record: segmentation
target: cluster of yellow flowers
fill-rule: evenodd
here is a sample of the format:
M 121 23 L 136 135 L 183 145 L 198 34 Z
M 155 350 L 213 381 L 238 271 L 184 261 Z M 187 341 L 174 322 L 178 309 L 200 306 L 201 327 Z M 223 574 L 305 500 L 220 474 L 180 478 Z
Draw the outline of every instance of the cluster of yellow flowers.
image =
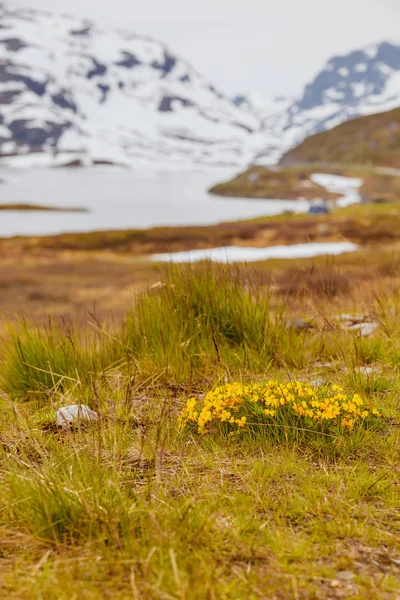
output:
M 299 381 L 284 383 L 270 380 L 263 383 L 250 384 L 232 383 L 217 387 L 206 394 L 203 402 L 190 397 L 178 418 L 179 427 L 183 429 L 190 424 L 197 425 L 198 434 L 208 433 L 214 426 L 223 424 L 229 431 L 236 430 L 263 422 L 275 422 L 283 425 L 294 422 L 300 425 L 314 428 L 322 425 L 324 430 L 342 428 L 351 431 L 356 424 L 371 418 L 380 417 L 379 411 L 365 404 L 358 393 L 348 397 L 340 386 L 318 387 Z

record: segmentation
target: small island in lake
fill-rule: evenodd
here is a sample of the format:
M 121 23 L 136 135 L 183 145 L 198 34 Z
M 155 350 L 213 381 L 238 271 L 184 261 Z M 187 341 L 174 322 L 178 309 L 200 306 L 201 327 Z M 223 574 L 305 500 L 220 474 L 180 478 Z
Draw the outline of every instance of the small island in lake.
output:
M 65 212 L 89 212 L 89 209 L 82 207 L 57 207 L 45 205 L 40 205 L 21 203 L 14 204 L 0 204 L 0 211 L 42 211 Z

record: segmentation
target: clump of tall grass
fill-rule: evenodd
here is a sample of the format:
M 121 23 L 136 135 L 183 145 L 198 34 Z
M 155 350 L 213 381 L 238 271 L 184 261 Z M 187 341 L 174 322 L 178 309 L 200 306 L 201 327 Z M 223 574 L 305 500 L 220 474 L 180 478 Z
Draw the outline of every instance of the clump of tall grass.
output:
M 114 469 L 106 468 L 97 457 L 84 452 L 71 453 L 67 458 L 61 450 L 57 463 L 42 453 L 39 464 L 33 466 L 27 471 L 24 462 L 19 463 L 18 459 L 5 475 L 10 500 L 17 500 L 8 504 L 9 518 L 15 522 L 21 522 L 32 534 L 56 544 L 73 543 L 95 539 L 118 546 L 121 542 L 121 538 L 129 534 L 135 526 L 135 520 L 131 514 L 134 501 L 123 492 L 120 473 Z
M 141 294 L 135 301 L 122 326 L 110 336 L 104 328 L 96 331 L 85 328 L 75 332 L 71 325 L 50 323 L 43 330 L 26 323 L 11 333 L 11 340 L 3 371 L 3 389 L 14 399 L 26 399 L 35 395 L 47 396 L 52 391 L 64 392 L 74 386 L 89 390 L 101 374 L 117 364 L 132 363 L 136 374 L 144 378 L 162 373 L 166 382 L 190 383 L 201 381 L 206 377 L 216 380 L 223 373 L 230 375 L 239 371 L 258 373 L 266 372 L 270 367 L 287 365 L 301 367 L 304 360 L 304 334 L 286 326 L 285 310 L 281 304 L 272 306 L 268 287 L 260 285 L 244 285 L 237 271 L 231 267 L 214 268 L 210 263 L 202 267 L 171 268 L 164 285 Z
M 238 367 L 250 368 L 254 371 L 266 370 L 272 362 L 290 361 L 294 354 L 297 339 L 296 332 L 288 331 L 285 325 L 284 311 L 279 305 L 272 308 L 268 289 L 261 286 L 244 286 L 237 272 L 230 267 L 213 268 L 208 264 L 202 267 L 171 268 L 167 282 L 153 293 L 143 295 L 128 314 L 124 329 L 124 344 L 133 357 L 138 360 L 145 357 L 153 368 L 173 371 L 175 377 L 187 379 L 196 371 L 201 374 L 209 367 L 220 366 L 228 370 Z
M 26 400 L 34 396 L 46 399 L 52 391 L 62 392 L 73 387 L 90 388 L 94 379 L 94 375 L 114 362 L 112 352 L 106 356 L 107 351 L 102 339 L 87 330 L 77 332 L 69 323 L 58 324 L 50 320 L 44 328 L 38 328 L 26 322 L 21 323 L 18 328 L 10 331 L 10 340 L 7 345 L 2 372 L 2 389 L 13 398 L 19 400 Z

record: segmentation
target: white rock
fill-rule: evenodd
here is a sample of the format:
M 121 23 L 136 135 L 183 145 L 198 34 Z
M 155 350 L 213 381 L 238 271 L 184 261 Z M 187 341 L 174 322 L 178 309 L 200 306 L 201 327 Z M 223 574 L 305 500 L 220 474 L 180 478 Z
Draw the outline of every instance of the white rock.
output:
M 351 373 L 361 374 L 362 375 L 367 376 L 371 375 L 375 373 L 380 373 L 382 369 L 379 365 L 370 365 L 366 366 L 362 366 L 351 368 L 345 367 L 344 369 L 344 373 L 350 374 Z
M 379 371 L 380 370 L 376 367 L 368 366 L 362 366 L 355 370 L 361 374 L 367 376 Z
M 359 315 L 349 314 L 345 313 L 347 314 L 342 314 L 336 317 L 335 318 L 342 321 L 345 321 L 353 323 L 357 323 L 364 322 L 367 318 L 363 315 L 357 314 Z
M 333 368 L 334 367 L 334 363 L 332 362 L 315 362 L 313 367 L 327 369 L 329 368 Z
M 379 326 L 379 323 L 375 322 L 366 322 L 362 323 L 358 323 L 346 328 L 349 331 L 359 331 L 360 335 L 363 337 L 368 337 L 372 335 L 376 330 Z
M 80 421 L 98 421 L 98 413 L 90 409 L 87 405 L 80 404 L 76 404 L 58 409 L 56 416 L 56 425 L 65 429 L 65 428 Z

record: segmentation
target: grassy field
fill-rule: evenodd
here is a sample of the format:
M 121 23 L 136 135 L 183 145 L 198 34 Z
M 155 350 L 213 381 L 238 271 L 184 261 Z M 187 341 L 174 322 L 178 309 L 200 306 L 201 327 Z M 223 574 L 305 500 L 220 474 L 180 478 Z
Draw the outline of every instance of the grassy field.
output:
M 349 256 L 340 259 L 279 267 L 289 282 L 296 269 L 299 287 L 277 293 L 275 269 L 188 267 L 157 272 L 162 283 L 132 295 L 124 319 L 112 322 L 87 314 L 84 324 L 65 319 L 38 327 L 27 321 L 10 327 L 1 346 L 0 461 L 0 596 L 12 599 L 220 599 L 397 598 L 400 592 L 399 447 L 400 320 L 399 279 L 394 250 L 357 261 Z M 318 388 L 319 398 L 332 397 L 331 384 L 340 385 L 349 398 L 358 393 L 367 406 L 382 412 L 373 422 L 359 420 L 351 429 L 298 416 L 263 416 L 254 425 L 216 424 L 204 435 L 178 428 L 178 417 L 190 397 L 201 405 L 210 389 L 233 382 L 249 387 L 271 379 L 290 392 L 297 379 Z M 63 431 L 54 427 L 57 407 L 84 402 L 101 415 L 96 423 Z M 360 332 L 343 330 L 337 317 L 346 310 L 380 323 L 372 337 L 360 337 Z M 305 318 L 312 327 L 297 325 L 293 318 Z
M 225 223 L 209 227 L 177 227 L 142 230 L 101 232 L 0 240 L 0 255 L 2 263 L 0 274 L 0 332 L 4 332 L 7 319 L 15 319 L 15 314 L 43 324 L 49 314 L 59 321 L 69 315 L 80 322 L 84 322 L 89 311 L 101 320 L 106 317 L 119 321 L 124 315 L 138 291 L 161 280 L 165 275 L 165 265 L 150 262 L 147 256 L 155 253 L 218 247 L 231 245 L 260 247 L 309 242 L 336 242 L 344 239 L 360 245 L 360 252 L 338 257 L 334 262 L 324 257 L 294 261 L 273 260 L 257 263 L 257 270 L 279 296 L 293 298 L 310 286 L 315 292 L 324 294 L 326 289 L 344 291 L 350 288 L 369 287 L 375 282 L 387 282 L 398 269 L 398 259 L 395 250 L 400 242 L 400 203 L 358 205 L 320 216 L 302 215 L 286 215 L 233 223 Z M 252 277 L 252 269 L 243 264 L 238 266 L 243 281 Z

